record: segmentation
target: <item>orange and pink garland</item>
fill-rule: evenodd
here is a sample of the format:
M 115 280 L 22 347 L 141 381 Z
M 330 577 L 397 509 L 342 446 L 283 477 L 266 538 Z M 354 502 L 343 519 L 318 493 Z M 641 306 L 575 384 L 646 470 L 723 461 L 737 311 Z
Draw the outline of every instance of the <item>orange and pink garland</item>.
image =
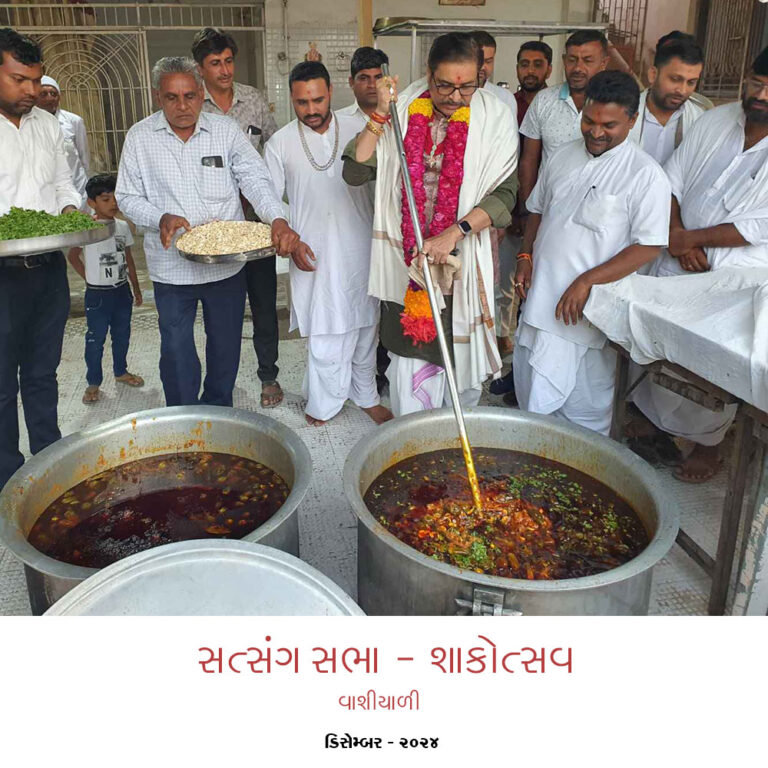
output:
M 425 165 L 424 152 L 434 111 L 428 90 L 409 105 L 409 121 L 404 143 L 407 163 L 410 174 L 421 227 L 424 238 L 438 235 L 456 222 L 459 196 L 464 170 L 464 160 L 470 117 L 470 109 L 462 106 L 454 112 L 449 119 L 444 146 L 444 154 L 432 222 L 428 226 L 425 217 L 426 193 L 424 182 Z M 412 339 L 414 345 L 433 341 L 437 336 L 427 292 L 411 280 L 404 299 L 404 312 L 400 315 L 404 335 Z M 415 233 L 404 185 L 402 192 L 402 230 L 405 262 L 409 267 L 413 259 L 416 243 Z

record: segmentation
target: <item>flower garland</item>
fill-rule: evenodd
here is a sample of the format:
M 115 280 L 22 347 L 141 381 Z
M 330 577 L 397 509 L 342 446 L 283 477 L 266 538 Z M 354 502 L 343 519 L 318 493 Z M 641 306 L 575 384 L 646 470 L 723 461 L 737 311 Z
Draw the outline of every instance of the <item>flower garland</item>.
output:
M 433 107 L 428 90 L 411 103 L 408 110 L 409 120 L 404 143 L 406 157 L 423 237 L 438 235 L 456 222 L 459 196 L 464 170 L 464 160 L 470 117 L 469 107 L 461 107 L 454 112 L 449 119 L 444 146 L 444 155 L 434 212 L 431 224 L 427 226 L 425 214 L 426 194 L 424 183 L 425 164 L 424 149 L 430 134 L 430 125 L 433 115 Z M 414 344 L 429 343 L 437 337 L 427 291 L 411 280 L 404 299 L 404 311 L 401 315 L 401 325 L 405 336 L 411 337 Z M 404 184 L 402 194 L 402 232 L 405 263 L 410 266 L 416 244 L 415 232 Z

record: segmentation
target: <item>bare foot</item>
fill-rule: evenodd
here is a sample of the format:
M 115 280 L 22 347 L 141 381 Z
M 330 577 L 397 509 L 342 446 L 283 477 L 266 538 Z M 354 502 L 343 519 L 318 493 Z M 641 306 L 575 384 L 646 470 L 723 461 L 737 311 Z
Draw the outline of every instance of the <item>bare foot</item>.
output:
M 719 446 L 711 446 L 696 445 L 691 454 L 673 472 L 673 476 L 680 481 L 690 483 L 703 483 L 713 478 L 719 471 L 722 466 L 722 461 L 719 455 Z
M 326 424 L 326 421 L 322 420 L 316 419 L 305 413 L 305 418 L 308 425 L 313 426 L 322 426 Z
M 363 408 L 361 409 L 370 416 L 377 425 L 380 425 L 394 418 L 394 417 L 391 411 L 382 405 L 378 405 L 367 408 Z

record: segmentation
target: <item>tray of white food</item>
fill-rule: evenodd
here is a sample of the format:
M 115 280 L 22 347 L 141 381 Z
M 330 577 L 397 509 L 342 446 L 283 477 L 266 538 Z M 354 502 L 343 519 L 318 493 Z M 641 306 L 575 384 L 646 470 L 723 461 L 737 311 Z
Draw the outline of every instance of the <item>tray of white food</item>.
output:
M 216 264 L 252 261 L 276 255 L 276 249 L 272 244 L 271 227 L 263 223 L 243 221 L 215 221 L 195 227 L 177 239 L 176 246 L 180 254 L 192 262 Z

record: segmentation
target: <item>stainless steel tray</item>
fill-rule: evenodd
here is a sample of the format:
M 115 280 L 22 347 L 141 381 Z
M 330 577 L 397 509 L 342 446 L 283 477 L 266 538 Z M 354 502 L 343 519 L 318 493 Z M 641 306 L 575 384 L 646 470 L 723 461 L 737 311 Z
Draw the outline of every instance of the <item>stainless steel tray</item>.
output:
M 59 250 L 66 250 L 70 248 L 83 246 L 102 241 L 115 234 L 115 221 L 102 221 L 103 226 L 93 229 L 85 230 L 57 235 L 9 240 L 0 240 L 0 257 L 19 257 Z
M 181 250 L 178 252 L 186 259 L 197 263 L 218 264 L 225 264 L 229 263 L 253 261 L 276 255 L 277 251 L 274 246 L 237 253 L 218 255 L 209 255 L 189 253 Z

